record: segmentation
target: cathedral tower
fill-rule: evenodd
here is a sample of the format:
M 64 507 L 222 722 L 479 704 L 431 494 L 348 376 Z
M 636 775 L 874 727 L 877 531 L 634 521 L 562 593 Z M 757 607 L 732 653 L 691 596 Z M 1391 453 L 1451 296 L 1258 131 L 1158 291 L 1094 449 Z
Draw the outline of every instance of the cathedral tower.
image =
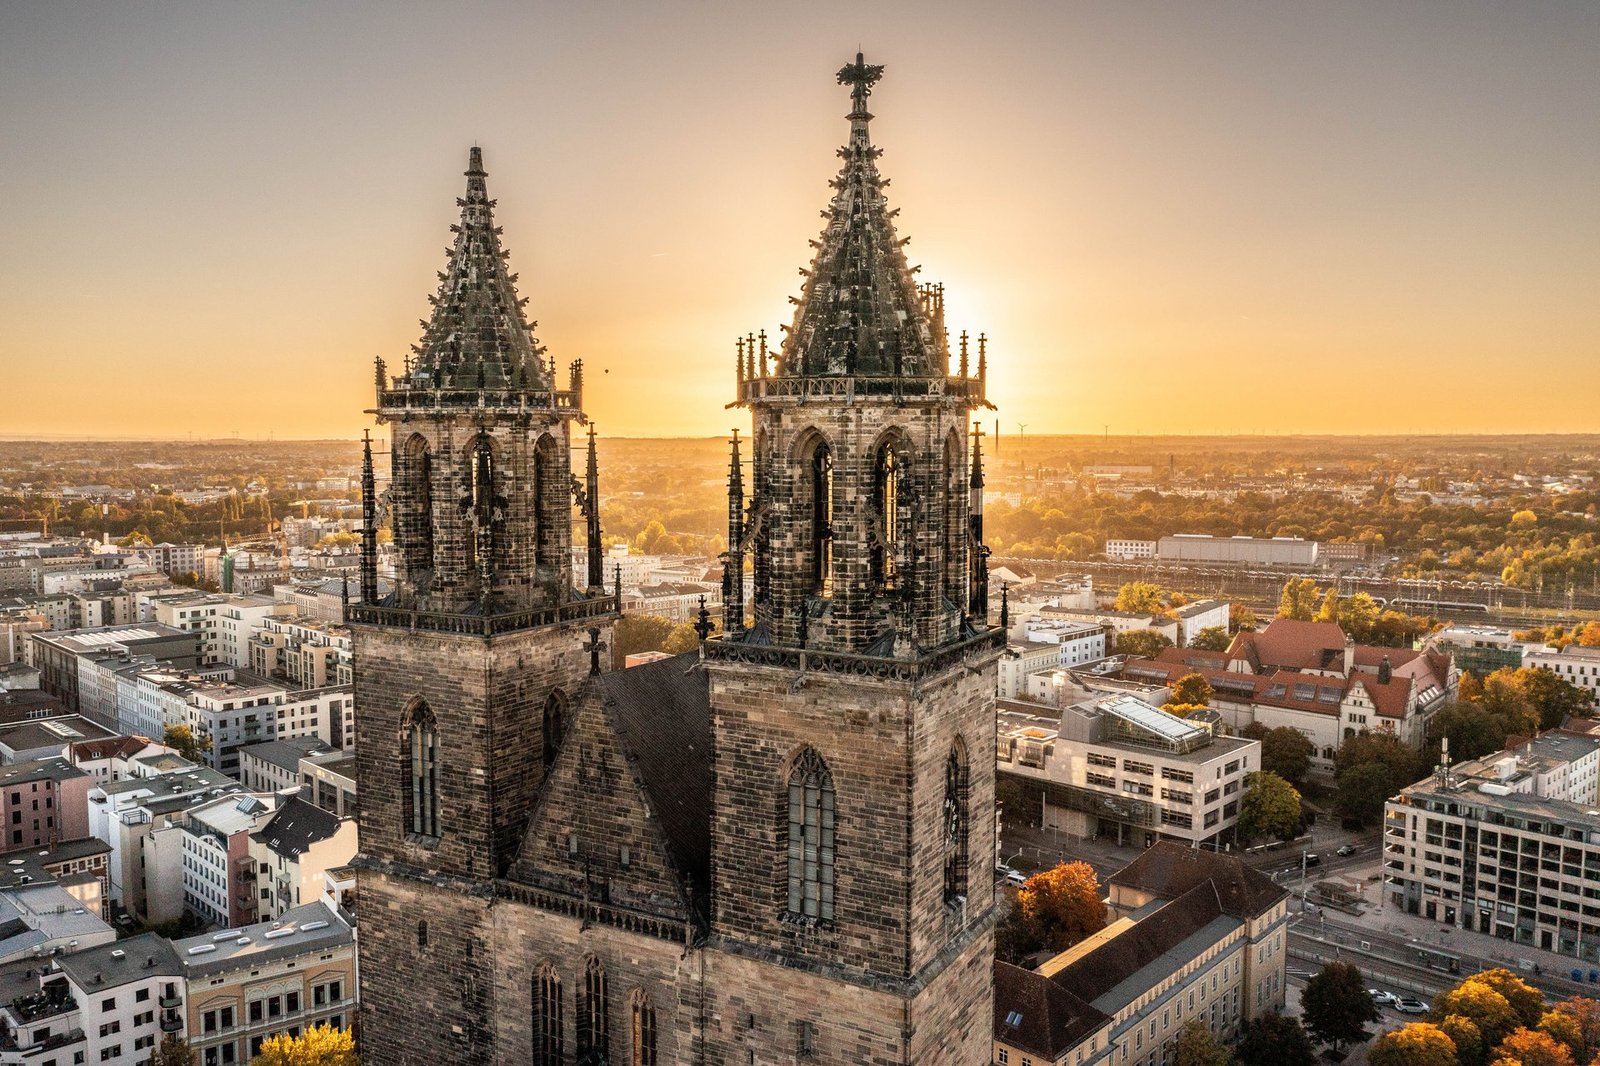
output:
M 573 363 L 563 384 L 526 321 L 492 214 L 480 150 L 473 147 L 453 241 L 421 340 L 396 376 L 378 361 L 376 417 L 390 429 L 391 476 L 385 502 L 394 527 L 394 590 L 379 598 L 376 568 L 377 496 L 369 441 L 365 457 L 361 602 L 348 610 L 354 633 L 358 772 L 361 790 L 362 996 L 364 1056 L 377 1063 L 411 1061 L 417 1047 L 456 1063 L 490 1062 L 491 1040 L 485 1024 L 494 977 L 486 906 L 519 850 L 539 786 L 571 719 L 570 698 L 599 664 L 602 639 L 615 617 L 615 599 L 600 587 L 598 536 L 591 536 L 586 587 L 573 587 L 571 532 L 575 499 L 589 512 L 591 534 L 597 531 L 593 431 L 585 486 L 573 478 L 569 426 L 584 419 L 582 363 Z
M 837 75 L 850 90 L 849 134 L 825 223 L 783 343 L 771 353 L 764 336 L 739 343 L 737 399 L 753 412 L 747 479 L 736 440 L 730 478 L 728 588 L 735 591 L 748 556 L 755 612 L 747 629 L 740 595 L 727 596 L 724 634 L 705 643 L 713 746 L 711 978 L 725 1025 L 707 1036 L 710 1062 L 787 1061 L 798 1049 L 824 1063 L 987 1063 L 990 1051 L 994 822 L 994 664 L 1004 635 L 989 624 L 981 517 L 981 443 L 970 419 L 986 403 L 987 343 L 962 337 L 952 366 L 941 286 L 918 284 L 895 231 L 869 130 L 868 97 L 884 70 L 858 56 Z

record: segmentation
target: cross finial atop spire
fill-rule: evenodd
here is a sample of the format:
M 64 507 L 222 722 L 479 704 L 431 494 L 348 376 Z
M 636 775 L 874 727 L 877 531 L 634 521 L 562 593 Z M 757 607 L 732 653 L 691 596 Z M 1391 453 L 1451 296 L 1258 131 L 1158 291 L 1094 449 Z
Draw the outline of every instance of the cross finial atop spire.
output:
M 848 117 L 851 121 L 853 140 L 856 134 L 865 139 L 867 124 L 873 116 L 867 111 L 867 100 L 871 93 L 871 88 L 883 75 L 884 65 L 866 65 L 862 52 L 858 51 L 853 64 L 848 64 L 838 72 L 837 79 L 840 84 L 851 86 L 852 110 Z

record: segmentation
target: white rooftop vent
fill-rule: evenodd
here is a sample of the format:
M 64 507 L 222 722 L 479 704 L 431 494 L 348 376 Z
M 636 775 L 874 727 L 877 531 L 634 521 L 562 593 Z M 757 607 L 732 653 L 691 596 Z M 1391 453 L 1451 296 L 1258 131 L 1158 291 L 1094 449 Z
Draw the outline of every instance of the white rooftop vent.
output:
M 120 959 L 126 957 L 126 952 L 121 949 L 114 949 L 111 954 L 112 958 Z
M 187 954 L 191 956 L 214 952 L 217 947 L 213 944 L 201 944 L 188 949 Z
M 294 935 L 295 929 L 274 929 L 263 934 L 263 939 L 277 939 Z
M 238 935 L 236 931 L 228 930 L 213 935 L 213 941 L 220 941 L 233 939 Z
M 325 919 L 305 923 L 300 926 L 301 931 L 309 931 L 326 928 L 329 924 Z

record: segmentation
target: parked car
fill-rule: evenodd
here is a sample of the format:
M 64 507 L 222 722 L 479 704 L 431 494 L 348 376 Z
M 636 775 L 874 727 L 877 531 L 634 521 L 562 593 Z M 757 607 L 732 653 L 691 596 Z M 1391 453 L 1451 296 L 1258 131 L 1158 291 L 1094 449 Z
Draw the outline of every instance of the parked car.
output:
M 1313 853 L 1307 853 L 1304 858 L 1304 865 L 1308 867 L 1312 867 L 1320 865 L 1322 860 L 1319 854 Z
M 1393 1005 L 1397 1003 L 1400 997 L 1393 993 L 1374 988 L 1367 990 L 1376 1005 L 1381 1006 Z
M 1020 888 L 1028 881 L 1028 875 L 1014 869 L 1008 869 L 1005 876 L 1005 881 L 1009 884 Z
M 1358 849 L 1354 844 L 1345 844 L 1336 849 L 1336 855 L 1343 857 L 1349 856 L 1355 854 Z
M 1406 1014 L 1426 1014 L 1430 1008 L 1426 1002 L 1410 997 L 1400 997 L 1393 1005 L 1397 1011 Z

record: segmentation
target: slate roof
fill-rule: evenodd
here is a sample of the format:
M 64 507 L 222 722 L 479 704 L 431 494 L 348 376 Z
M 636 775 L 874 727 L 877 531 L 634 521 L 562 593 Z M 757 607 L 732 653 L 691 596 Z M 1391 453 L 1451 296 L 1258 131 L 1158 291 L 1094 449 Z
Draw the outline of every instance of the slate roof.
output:
M 251 834 L 253 840 L 263 843 L 273 851 L 286 857 L 296 858 L 314 844 L 331 837 L 338 832 L 342 819 L 296 797 L 286 800 L 258 830 Z
M 179 956 L 169 941 L 155 933 L 145 933 L 137 936 L 66 954 L 59 957 L 56 962 L 75 984 L 89 993 L 116 988 L 122 985 L 155 977 L 180 977 L 183 971 Z
M 1258 916 L 1288 894 L 1263 874 L 1235 858 L 1206 850 L 1190 848 L 1174 841 L 1163 840 L 1147 849 L 1131 863 L 1111 876 L 1107 884 L 1142 890 L 1160 898 L 1174 900 L 1207 881 L 1213 885 L 1222 913 L 1241 918 Z
M 1204 881 L 1076 958 L 1050 976 L 1052 982 L 1069 989 L 1101 1011 L 1113 1014 L 1195 957 L 1207 945 L 1215 942 L 1241 922 L 1225 912 L 1214 882 Z
M 1109 1020 L 1109 1016 L 1044 975 L 997 960 L 994 965 L 994 1039 L 1051 1062 Z
M 313 755 L 330 753 L 336 750 L 333 746 L 316 737 L 299 737 L 261 742 L 242 747 L 239 752 L 240 756 L 247 755 L 298 776 L 300 759 Z
M 678 871 L 692 879 L 696 901 L 706 899 L 710 883 L 711 745 L 708 674 L 697 667 L 698 651 L 603 675 L 593 679 L 606 700 L 618 731 L 617 738 L 635 762 Z

